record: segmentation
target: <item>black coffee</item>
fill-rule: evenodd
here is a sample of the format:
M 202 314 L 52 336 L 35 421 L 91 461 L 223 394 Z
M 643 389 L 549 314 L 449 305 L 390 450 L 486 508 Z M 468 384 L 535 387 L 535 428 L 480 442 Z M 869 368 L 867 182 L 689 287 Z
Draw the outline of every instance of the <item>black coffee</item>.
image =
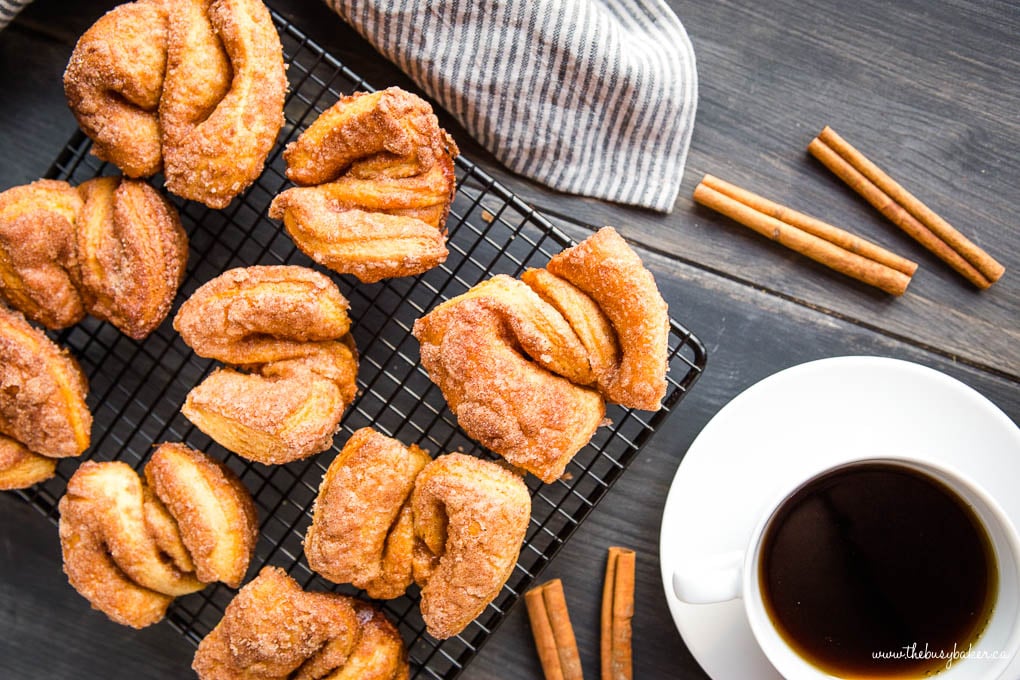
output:
M 792 496 L 777 512 L 763 539 L 759 577 L 768 615 L 786 642 L 810 663 L 838 677 L 918 678 L 946 667 L 939 653 L 963 652 L 980 635 L 990 615 L 997 590 L 997 575 L 991 541 L 971 508 L 944 484 L 922 473 L 890 463 L 861 463 L 836 470 L 816 479 Z

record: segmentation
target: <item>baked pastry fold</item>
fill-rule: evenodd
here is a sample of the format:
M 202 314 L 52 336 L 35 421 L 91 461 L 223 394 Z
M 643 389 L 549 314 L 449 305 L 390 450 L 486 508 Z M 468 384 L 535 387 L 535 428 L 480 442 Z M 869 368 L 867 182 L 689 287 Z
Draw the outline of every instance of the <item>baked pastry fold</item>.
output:
M 93 154 L 116 165 L 129 177 L 148 177 L 163 170 L 168 191 L 214 208 L 224 208 L 259 176 L 284 121 L 283 109 L 287 85 L 281 45 L 269 11 L 260 0 L 139 0 L 113 8 L 80 37 L 64 73 L 64 90 L 69 105 L 83 131 L 94 141 Z
M 316 261 L 340 273 L 351 274 L 368 284 L 386 278 L 420 274 L 442 263 L 447 257 L 445 221 L 455 192 L 454 158 L 459 153 L 455 143 L 441 127 L 429 104 L 416 96 L 393 86 L 383 91 L 346 96 L 325 112 L 284 152 L 288 178 L 299 185 L 278 195 L 270 207 L 270 217 L 281 220 L 297 246 Z
M 221 581 L 237 588 L 244 576 L 257 540 L 257 520 L 253 500 L 245 487 L 229 468 L 181 444 L 160 444 L 144 469 L 144 482 L 130 466 L 120 461 L 83 463 L 68 482 L 67 491 L 59 503 L 61 544 L 65 571 L 72 586 L 96 608 L 118 623 L 138 628 L 160 621 L 173 598 L 203 589 L 208 582 Z
M 322 678 L 359 678 L 375 680 L 406 680 L 409 676 L 407 653 L 399 633 L 383 614 L 367 603 L 335 593 L 306 592 L 280 568 L 264 567 L 255 579 L 242 588 L 226 608 L 222 620 L 201 642 L 191 665 L 201 680 L 318 680 Z
M 667 305 L 659 292 L 653 277 L 637 255 L 614 229 L 607 226 L 577 245 L 553 256 L 547 266 L 549 272 L 564 279 L 589 296 L 608 319 L 617 337 L 621 354 L 620 362 L 610 374 L 602 390 L 607 400 L 627 407 L 657 411 L 666 391 L 666 383 L 669 325 Z
M 155 190 L 144 182 L 116 177 L 98 177 L 83 183 L 76 189 L 63 181 L 41 180 L 0 193 L 0 297 L 34 321 L 52 329 L 60 329 L 81 321 L 86 312 L 109 322 L 134 339 L 146 338 L 165 318 L 185 274 L 189 243 L 175 209 Z
M 414 582 L 422 588 L 421 612 L 429 634 L 444 639 L 460 633 L 496 597 L 514 568 L 527 530 L 531 506 L 529 491 L 520 477 L 497 464 L 455 452 L 432 459 L 415 445 L 406 446 L 367 427 L 355 432 L 326 472 L 316 500 L 312 524 L 305 537 L 305 554 L 310 568 L 335 583 L 351 583 L 376 598 L 398 598 Z
M 445 303 L 414 323 L 414 333 L 420 344 L 421 361 L 431 380 L 439 387 L 462 429 L 485 447 L 500 454 L 511 464 L 534 474 L 545 482 L 555 481 L 563 474 L 566 464 L 592 437 L 605 415 L 605 402 L 596 390 L 575 383 L 541 365 L 524 351 L 503 315 L 477 297 L 465 297 Z
M 462 429 L 470 436 L 514 465 L 549 483 L 559 478 L 574 455 L 587 444 L 604 418 L 606 402 L 655 411 L 666 390 L 669 321 L 666 306 L 648 269 L 615 230 L 608 226 L 578 245 L 552 256 L 547 269 L 528 269 L 519 281 L 500 274 L 443 303 L 415 322 L 413 333 L 420 343 L 421 361 L 431 380 L 439 387 Z
M 307 457 L 329 448 L 343 413 L 356 397 L 357 351 L 349 331 L 348 303 L 334 283 L 320 273 L 298 266 L 257 266 L 231 270 L 201 286 L 179 309 L 173 324 L 185 342 L 201 356 L 217 359 L 237 367 L 217 369 L 189 393 L 181 412 L 198 427 L 224 447 L 248 459 L 266 464 L 281 464 Z
M 310 568 L 334 583 L 351 583 L 376 599 L 389 599 L 401 596 L 412 582 L 414 531 L 410 502 L 411 492 L 418 474 L 431 460 L 428 454 L 416 446 L 406 446 L 369 428 L 362 428 L 354 433 L 328 468 L 316 498 L 313 521 L 306 534 L 304 550 Z
M 49 478 L 55 473 L 55 459 L 80 455 L 89 447 L 92 417 L 85 401 L 88 388 L 86 378 L 77 362 L 65 351 L 56 346 L 45 334 L 33 327 L 19 314 L 0 304 L 0 489 L 24 488 Z

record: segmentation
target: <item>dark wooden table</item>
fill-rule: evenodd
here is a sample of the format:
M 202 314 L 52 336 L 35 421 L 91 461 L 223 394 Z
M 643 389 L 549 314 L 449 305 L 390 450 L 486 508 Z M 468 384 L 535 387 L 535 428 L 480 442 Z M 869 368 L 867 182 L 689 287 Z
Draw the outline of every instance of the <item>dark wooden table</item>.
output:
M 769 3 L 670 0 L 693 40 L 698 62 L 700 101 L 685 181 L 674 210 L 668 216 L 555 193 L 508 173 L 447 117 L 443 120 L 470 158 L 581 239 L 594 225 L 613 224 L 641 250 L 675 316 L 706 342 L 709 368 L 686 400 L 542 576 L 563 578 L 587 677 L 598 677 L 598 612 L 605 550 L 610 545 L 629 545 L 639 552 L 634 642 L 636 678 L 705 678 L 674 627 L 666 606 L 657 560 L 660 516 L 670 481 L 692 440 L 715 413 L 743 389 L 780 369 L 821 357 L 864 354 L 903 358 L 938 369 L 971 385 L 1020 422 L 1020 46 L 1020 10 L 1015 3 L 990 1 L 778 0 Z M 139 633 L 110 623 L 69 588 L 62 573 L 55 528 L 13 495 L 1 495 L 0 508 L 0 676 L 15 678 L 123 678 L 188 677 L 193 648 L 165 623 Z M 116 1 L 38 0 L 0 35 L 0 189 L 28 182 L 42 175 L 76 126 L 63 101 L 60 76 L 77 36 Z M 829 271 L 691 203 L 691 191 L 707 171 L 841 226 L 918 261 L 922 266 L 904 297 L 894 299 Z M 889 224 L 805 153 L 807 142 L 829 123 L 1006 266 L 1006 276 L 988 291 L 979 292 Z M 375 86 L 414 86 L 317 0 L 290 0 L 274 6 Z M 468 679 L 541 677 L 523 606 L 517 606 L 464 674 Z

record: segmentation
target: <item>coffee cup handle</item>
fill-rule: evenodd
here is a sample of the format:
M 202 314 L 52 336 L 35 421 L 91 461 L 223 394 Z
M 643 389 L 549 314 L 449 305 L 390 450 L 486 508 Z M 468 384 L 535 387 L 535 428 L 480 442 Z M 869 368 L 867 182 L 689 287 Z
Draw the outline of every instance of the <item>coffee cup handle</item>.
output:
M 685 564 L 673 572 L 672 584 L 675 595 L 682 601 L 689 604 L 713 604 L 741 598 L 744 551 L 733 551 L 712 556 L 692 563 Z

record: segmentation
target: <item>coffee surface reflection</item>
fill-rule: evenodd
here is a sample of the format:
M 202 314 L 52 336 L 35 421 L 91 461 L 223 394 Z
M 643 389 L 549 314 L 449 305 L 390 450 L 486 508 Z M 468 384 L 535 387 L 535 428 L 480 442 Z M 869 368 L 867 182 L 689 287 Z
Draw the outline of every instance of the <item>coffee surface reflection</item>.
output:
M 766 609 L 778 632 L 797 653 L 815 666 L 838 677 L 915 678 L 945 669 L 944 655 L 965 651 L 980 635 L 991 614 L 997 590 L 997 573 L 991 540 L 971 508 L 954 492 L 928 475 L 900 464 L 867 462 L 850 465 L 825 474 L 802 487 L 777 510 L 764 534 L 758 576 Z

